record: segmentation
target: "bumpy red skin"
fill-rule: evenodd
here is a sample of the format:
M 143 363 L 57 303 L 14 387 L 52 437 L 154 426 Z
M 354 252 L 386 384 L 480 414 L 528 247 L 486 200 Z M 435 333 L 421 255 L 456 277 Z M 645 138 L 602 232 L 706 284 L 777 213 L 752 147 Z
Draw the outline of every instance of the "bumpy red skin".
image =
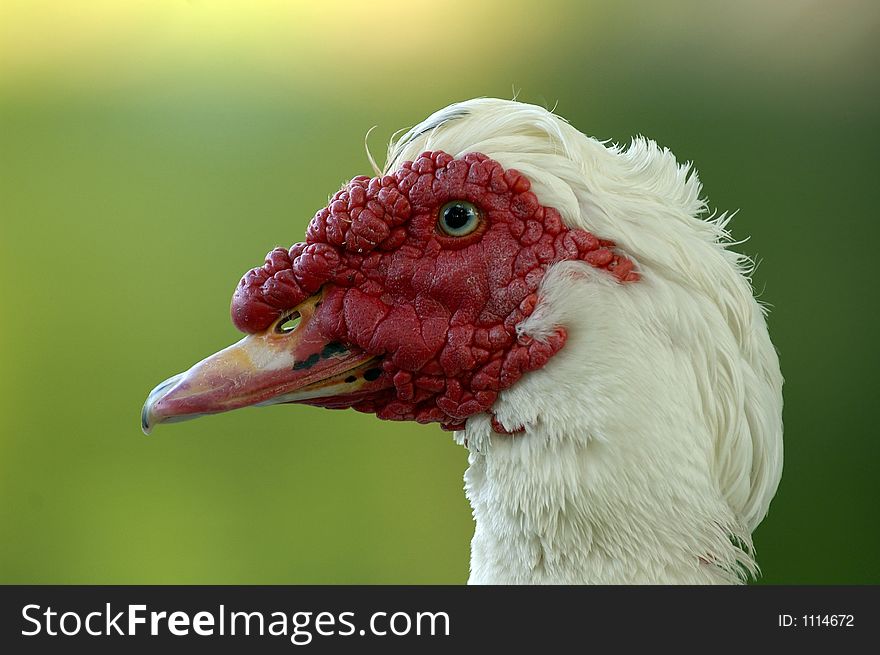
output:
M 489 410 L 500 391 L 509 388 L 525 373 L 542 367 L 565 343 L 566 333 L 561 326 L 545 342 L 516 334 L 516 326 L 536 308 L 538 287 L 549 266 L 564 260 L 582 260 L 626 283 L 639 279 L 631 260 L 613 250 L 614 244 L 581 229 L 567 229 L 557 210 L 540 205 L 527 178 L 515 170 L 508 170 L 479 152 L 456 158 L 441 151 L 424 153 L 389 176 L 353 178 L 310 222 L 305 243 L 270 251 L 263 266 L 245 274 L 232 299 L 232 319 L 239 329 L 253 334 L 264 330 L 275 320 L 323 287 L 326 295 L 316 318 L 325 337 L 382 357 L 381 368 L 393 385 L 366 401 L 352 402 L 352 407 L 386 419 L 440 422 L 446 429 L 460 429 L 469 416 Z M 483 218 L 480 228 L 465 237 L 449 237 L 437 228 L 438 211 L 451 200 L 467 200 L 480 208 Z

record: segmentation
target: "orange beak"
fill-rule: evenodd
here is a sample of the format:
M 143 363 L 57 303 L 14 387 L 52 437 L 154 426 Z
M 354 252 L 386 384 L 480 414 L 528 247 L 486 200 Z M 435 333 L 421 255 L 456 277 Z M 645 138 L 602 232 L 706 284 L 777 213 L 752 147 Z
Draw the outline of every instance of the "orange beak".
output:
M 320 292 L 299 305 L 293 312 L 280 318 L 263 333 L 251 335 L 203 360 L 188 370 L 172 377 L 156 386 L 150 393 L 142 410 L 142 428 L 147 435 L 158 423 L 180 421 L 248 406 L 303 402 L 336 406 L 346 406 L 390 386 L 390 382 L 378 367 L 378 358 L 356 348 L 328 341 L 319 334 L 314 318 L 321 305 L 322 293 Z

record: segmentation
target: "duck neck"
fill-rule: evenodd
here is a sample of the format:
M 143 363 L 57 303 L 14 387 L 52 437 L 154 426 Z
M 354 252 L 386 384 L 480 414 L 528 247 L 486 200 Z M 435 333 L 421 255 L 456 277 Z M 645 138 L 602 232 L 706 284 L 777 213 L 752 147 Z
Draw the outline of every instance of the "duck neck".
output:
M 500 392 L 490 414 L 472 415 L 456 438 L 470 450 L 465 486 L 475 520 L 470 581 L 474 583 L 732 583 L 758 573 L 752 554 L 749 495 L 762 478 L 752 456 L 750 433 L 733 423 L 731 409 L 750 405 L 727 384 L 726 351 L 718 352 L 719 333 L 691 318 L 711 314 L 693 294 L 677 293 L 672 300 L 648 278 L 625 289 L 583 266 L 557 264 L 542 281 L 541 302 L 517 332 L 539 340 L 564 325 L 567 333 L 566 345 L 541 368 L 527 373 L 511 387 Z
M 470 584 L 695 584 L 739 582 L 734 571 L 744 566 L 744 550 L 732 543 L 724 526 L 730 512 L 710 488 L 703 489 L 698 470 L 685 470 L 675 479 L 670 479 L 651 462 L 635 461 L 608 441 L 561 434 L 539 420 L 519 433 L 508 435 L 493 433 L 489 419 L 474 417 L 459 437 L 469 450 L 469 467 L 465 475 L 465 488 L 477 524 L 472 542 Z

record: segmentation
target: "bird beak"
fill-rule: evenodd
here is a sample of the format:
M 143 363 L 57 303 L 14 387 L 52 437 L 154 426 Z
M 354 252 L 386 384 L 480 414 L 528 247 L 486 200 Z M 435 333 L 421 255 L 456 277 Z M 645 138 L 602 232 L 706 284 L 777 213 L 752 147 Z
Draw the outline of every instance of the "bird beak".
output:
M 377 358 L 356 348 L 328 341 L 320 335 L 314 318 L 321 305 L 322 296 L 320 292 L 299 305 L 294 312 L 279 319 L 263 333 L 251 335 L 203 360 L 188 370 L 172 377 L 156 386 L 149 395 L 142 411 L 142 428 L 147 435 L 155 425 L 164 422 L 180 421 L 248 406 L 298 402 L 336 406 L 347 406 L 391 385 L 378 367 Z

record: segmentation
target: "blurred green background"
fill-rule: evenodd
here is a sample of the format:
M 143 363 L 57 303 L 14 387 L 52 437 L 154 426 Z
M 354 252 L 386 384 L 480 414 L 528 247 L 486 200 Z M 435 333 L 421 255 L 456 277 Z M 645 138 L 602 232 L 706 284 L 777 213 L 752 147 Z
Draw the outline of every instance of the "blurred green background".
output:
M 641 132 L 697 164 L 712 208 L 741 210 L 732 225 L 736 238 L 751 237 L 741 248 L 761 260 L 754 280 L 763 300 L 774 307 L 769 322 L 785 373 L 786 464 L 781 489 L 755 539 L 766 583 L 879 583 L 877 364 L 877 210 L 880 4 L 868 1 L 698 2 L 396 2 L 46 1 L 4 0 L 0 8 L 0 289 L 0 582 L 9 583 L 464 583 L 473 524 L 461 487 L 467 456 L 439 427 L 381 422 L 370 416 L 293 405 L 247 410 L 158 429 L 149 439 L 139 432 L 139 408 L 153 385 L 239 337 L 227 317 L 230 294 L 240 276 L 273 246 L 299 241 L 309 218 L 346 179 L 369 171 L 363 143 L 367 129 L 378 158 L 389 135 L 453 101 L 481 95 L 512 97 L 553 107 L 585 133 L 622 142 Z

